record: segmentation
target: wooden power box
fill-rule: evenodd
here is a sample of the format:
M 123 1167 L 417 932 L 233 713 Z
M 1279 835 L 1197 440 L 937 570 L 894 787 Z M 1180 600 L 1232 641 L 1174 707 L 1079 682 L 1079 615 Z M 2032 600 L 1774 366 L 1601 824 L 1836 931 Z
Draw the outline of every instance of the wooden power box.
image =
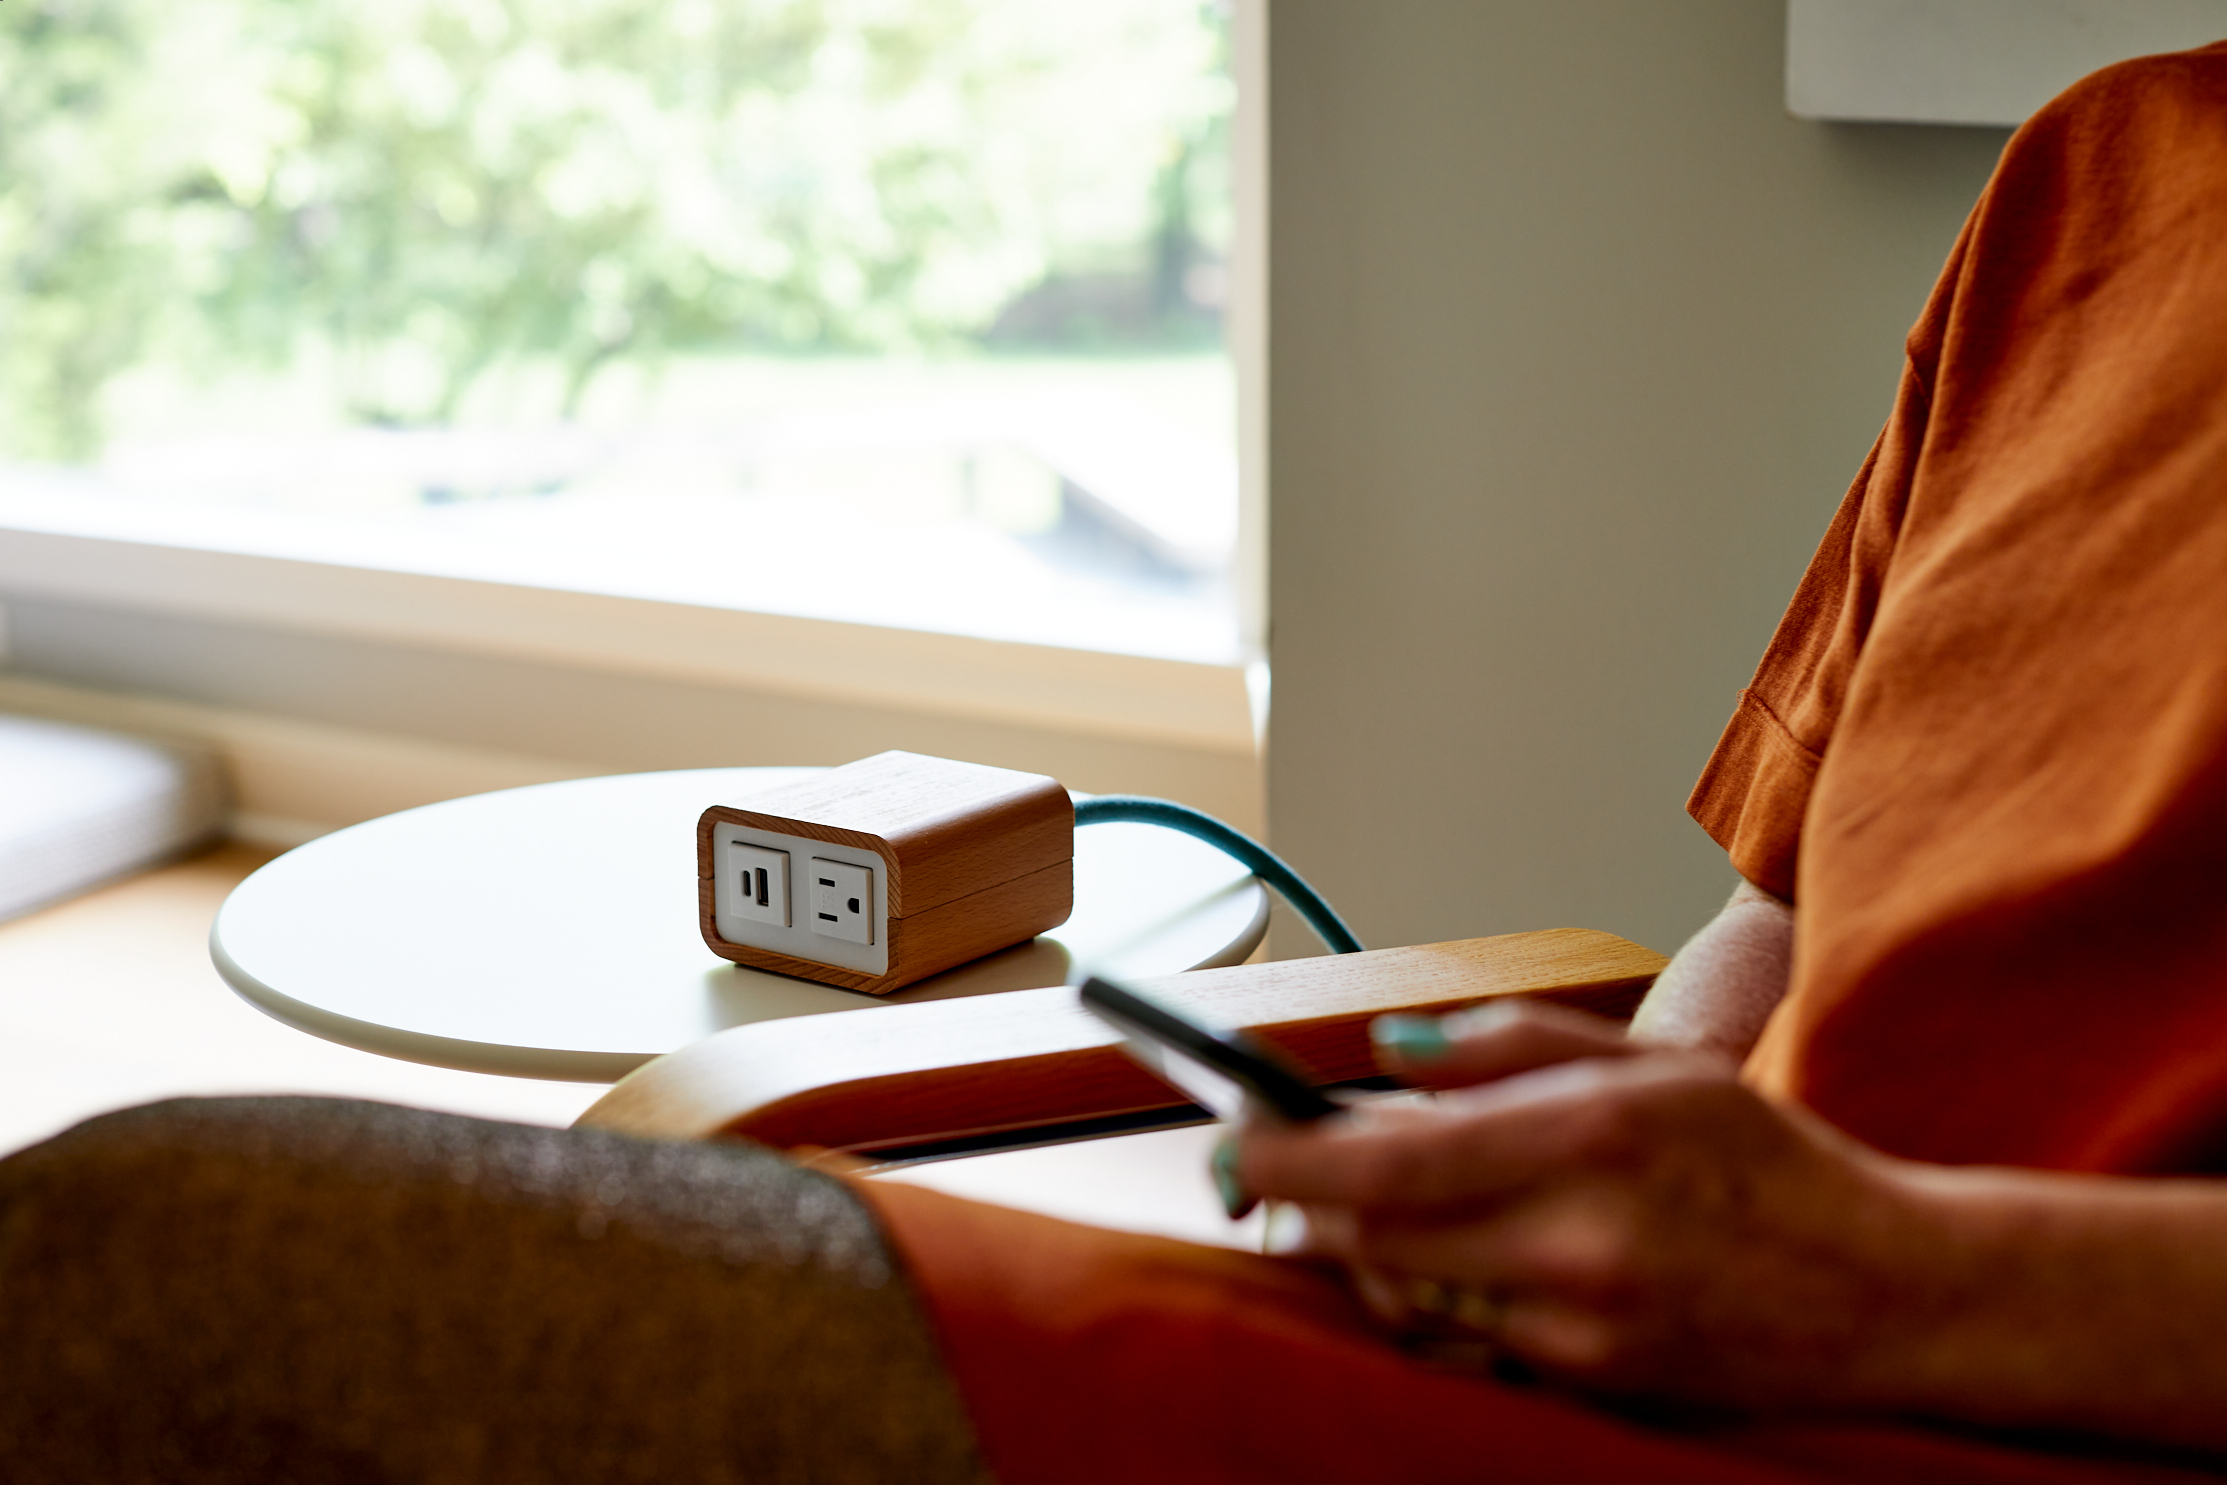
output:
M 700 923 L 707 946 L 728 960 L 873 994 L 884 993 L 1031 937 L 1065 922 L 1072 908 L 1074 809 L 1065 788 L 1049 777 L 893 750 L 704 811 L 697 830 Z

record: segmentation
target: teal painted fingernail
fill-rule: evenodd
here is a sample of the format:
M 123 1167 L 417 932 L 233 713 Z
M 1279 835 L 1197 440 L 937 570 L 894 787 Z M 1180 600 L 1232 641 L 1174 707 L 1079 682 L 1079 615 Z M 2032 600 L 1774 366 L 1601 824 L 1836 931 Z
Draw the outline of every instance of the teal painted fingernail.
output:
M 1376 1046 L 1411 1062 L 1426 1062 L 1442 1058 L 1450 1052 L 1451 1044 L 1440 1018 L 1414 1015 L 1395 1014 L 1379 1016 L 1371 1024 L 1371 1037 Z
M 1226 1213 L 1232 1221 L 1240 1220 L 1253 1210 L 1259 1200 L 1246 1190 L 1236 1172 L 1238 1152 L 1234 1139 L 1225 1136 L 1216 1146 L 1210 1159 L 1210 1169 Z

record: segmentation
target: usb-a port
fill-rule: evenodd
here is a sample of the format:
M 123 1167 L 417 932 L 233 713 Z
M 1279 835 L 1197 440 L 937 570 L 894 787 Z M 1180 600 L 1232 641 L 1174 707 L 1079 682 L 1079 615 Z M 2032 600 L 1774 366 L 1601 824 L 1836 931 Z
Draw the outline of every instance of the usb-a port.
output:
M 723 895 L 729 900 L 720 905 L 736 917 L 785 927 L 790 925 L 789 900 L 788 853 L 734 841 L 728 846 Z

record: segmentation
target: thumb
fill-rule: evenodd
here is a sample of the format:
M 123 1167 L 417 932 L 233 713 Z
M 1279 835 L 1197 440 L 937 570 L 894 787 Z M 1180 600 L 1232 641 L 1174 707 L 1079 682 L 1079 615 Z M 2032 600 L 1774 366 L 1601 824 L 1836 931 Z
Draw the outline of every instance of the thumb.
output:
M 1440 1016 L 1381 1015 L 1371 1023 L 1371 1035 L 1381 1067 L 1411 1086 L 1441 1088 L 1468 1086 L 1559 1063 L 1587 1058 L 1632 1056 L 1642 1049 L 1629 1042 L 1620 1023 L 1548 1003 L 1510 998 Z

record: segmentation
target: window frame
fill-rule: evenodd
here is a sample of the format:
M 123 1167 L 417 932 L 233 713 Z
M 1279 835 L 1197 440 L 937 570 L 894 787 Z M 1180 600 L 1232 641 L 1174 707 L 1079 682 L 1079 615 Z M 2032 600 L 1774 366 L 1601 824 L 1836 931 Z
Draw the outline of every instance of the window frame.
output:
M 72 510 L 51 499 L 0 497 L 0 605 L 12 596 L 179 615 L 1024 725 L 1248 756 L 1257 755 L 1265 705 L 1266 593 L 1266 0 L 1233 0 L 1233 52 L 1237 97 L 1232 139 L 1236 226 L 1226 333 L 1238 380 L 1240 521 L 1233 571 L 1242 653 L 1231 664 L 1208 664 L 574 590 L 306 555 L 239 541 L 207 541 L 101 501 Z

